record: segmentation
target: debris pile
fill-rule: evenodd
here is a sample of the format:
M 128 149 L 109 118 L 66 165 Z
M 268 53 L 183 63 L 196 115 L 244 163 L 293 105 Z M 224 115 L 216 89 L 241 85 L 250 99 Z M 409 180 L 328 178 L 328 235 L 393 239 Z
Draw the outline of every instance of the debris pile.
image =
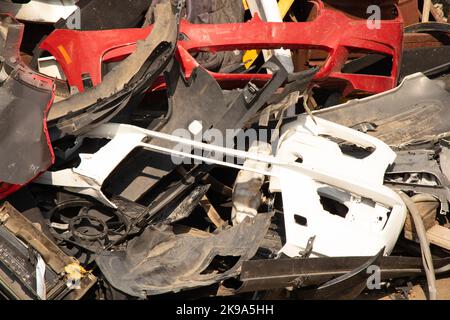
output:
M 241 0 L 65 1 L 0 1 L 0 298 L 26 300 L 94 299 L 107 300 L 218 297 L 312 299 L 409 299 L 414 286 L 425 282 L 428 299 L 450 299 L 450 293 L 438 290 L 439 281 L 450 278 L 450 118 L 450 45 L 449 2 L 406 0 L 393 1 L 277 0 Z

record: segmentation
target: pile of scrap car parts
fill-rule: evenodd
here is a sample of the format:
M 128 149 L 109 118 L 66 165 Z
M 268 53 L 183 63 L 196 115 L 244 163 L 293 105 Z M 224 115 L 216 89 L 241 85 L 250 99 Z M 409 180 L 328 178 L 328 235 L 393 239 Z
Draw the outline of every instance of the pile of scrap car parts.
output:
M 380 269 L 380 292 L 392 293 L 390 283 L 402 284 L 427 278 L 429 297 L 436 298 L 436 278 L 449 276 L 450 129 L 446 120 L 450 105 L 448 37 L 449 25 L 441 20 L 418 25 L 418 2 L 380 1 L 382 16 L 379 28 L 369 28 L 366 3 L 327 0 L 175 1 L 109 1 L 106 15 L 99 0 L 30 2 L 24 5 L 1 0 L 0 13 L 0 150 L 0 295 L 8 299 L 146 299 L 155 296 L 224 296 L 268 298 L 282 289 L 285 297 L 300 299 L 354 299 L 368 293 L 368 270 L 375 265 Z M 23 31 L 33 30 L 37 21 L 49 24 L 51 29 L 30 53 L 24 49 Z M 34 14 L 34 6 L 46 6 L 53 9 Z

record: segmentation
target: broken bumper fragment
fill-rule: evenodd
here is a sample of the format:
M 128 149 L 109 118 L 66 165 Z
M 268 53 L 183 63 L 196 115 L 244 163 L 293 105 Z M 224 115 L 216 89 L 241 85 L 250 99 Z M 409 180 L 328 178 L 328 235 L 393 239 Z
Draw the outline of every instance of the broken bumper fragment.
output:
M 183 20 L 180 29 L 180 41 L 177 48 L 177 57 L 188 79 L 198 64 L 191 54 L 204 51 L 212 52 L 257 49 L 319 49 L 325 51 L 328 56 L 325 63 L 314 79 L 316 83 L 342 89 L 345 95 L 358 91 L 377 93 L 396 87 L 402 48 L 403 26 L 401 15 L 392 20 L 382 20 L 380 28 L 368 28 L 366 19 L 352 18 L 340 12 L 325 7 L 321 1 L 312 1 L 317 11 L 317 17 L 312 21 L 293 23 L 266 23 L 257 18 L 245 23 L 209 25 L 193 24 Z M 89 76 L 95 87 L 102 82 L 102 64 L 122 59 L 136 50 L 136 42 L 145 38 L 153 28 L 144 29 L 116 30 L 84 32 L 69 30 L 56 30 L 42 42 L 40 48 L 47 51 L 56 58 L 71 85 L 81 91 L 85 90 L 82 78 L 84 74 Z M 388 56 L 393 65 L 386 76 L 363 74 L 354 74 L 343 70 L 351 52 L 377 53 Z M 267 81 L 271 75 L 213 73 L 214 77 L 226 87 L 246 83 L 251 80 Z
M 53 152 L 47 128 L 47 114 L 53 102 L 55 87 L 52 80 L 32 70 L 22 62 L 19 50 L 25 26 L 8 15 L 0 15 L 0 75 L 0 151 L 2 155 L 0 159 L 0 198 L 3 198 L 15 191 L 35 178 L 50 167 L 54 160 Z

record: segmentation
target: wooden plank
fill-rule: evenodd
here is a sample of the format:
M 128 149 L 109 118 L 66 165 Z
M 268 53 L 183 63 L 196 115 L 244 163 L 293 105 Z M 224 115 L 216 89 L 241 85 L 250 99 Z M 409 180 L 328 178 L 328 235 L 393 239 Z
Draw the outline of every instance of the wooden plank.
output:
M 405 49 L 411 48 L 424 47 L 440 47 L 444 44 L 443 43 L 431 35 L 427 34 L 419 33 L 406 33 L 404 36 L 404 40 L 403 44 Z
M 445 249 L 450 250 L 450 229 L 447 228 L 439 225 L 435 225 L 427 231 L 427 236 L 429 241 L 433 244 Z

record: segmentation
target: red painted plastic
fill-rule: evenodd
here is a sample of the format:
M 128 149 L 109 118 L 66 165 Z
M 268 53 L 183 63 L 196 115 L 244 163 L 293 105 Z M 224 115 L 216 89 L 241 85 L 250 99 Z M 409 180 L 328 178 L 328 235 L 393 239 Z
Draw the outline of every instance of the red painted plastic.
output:
M 177 56 L 188 78 L 198 64 L 190 53 L 205 51 L 215 52 L 219 51 L 284 48 L 289 49 L 319 49 L 328 52 L 328 59 L 315 77 L 315 82 L 322 84 L 344 83 L 344 94 L 359 91 L 378 93 L 391 89 L 396 86 L 402 50 L 403 24 L 401 16 L 393 20 L 382 20 L 380 29 L 369 29 L 366 19 L 357 19 L 347 16 L 341 12 L 326 8 L 321 1 L 314 1 L 318 9 L 317 17 L 313 21 L 296 23 L 266 23 L 256 17 L 247 23 L 225 24 L 192 24 L 182 20 L 180 31 L 182 38 L 178 44 Z M 137 41 L 146 38 L 151 31 L 151 27 L 140 29 L 129 29 L 98 31 L 55 30 L 39 47 L 54 56 L 60 64 L 71 86 L 76 86 L 80 92 L 84 90 L 81 75 L 89 72 L 94 85 L 101 83 L 101 62 L 116 61 L 122 59 L 135 50 Z M 342 68 L 348 57 L 350 51 L 375 52 L 393 57 L 392 72 L 390 76 L 382 76 L 341 73 Z M 211 73 L 223 85 L 234 84 L 251 80 L 267 80 L 270 75 Z

